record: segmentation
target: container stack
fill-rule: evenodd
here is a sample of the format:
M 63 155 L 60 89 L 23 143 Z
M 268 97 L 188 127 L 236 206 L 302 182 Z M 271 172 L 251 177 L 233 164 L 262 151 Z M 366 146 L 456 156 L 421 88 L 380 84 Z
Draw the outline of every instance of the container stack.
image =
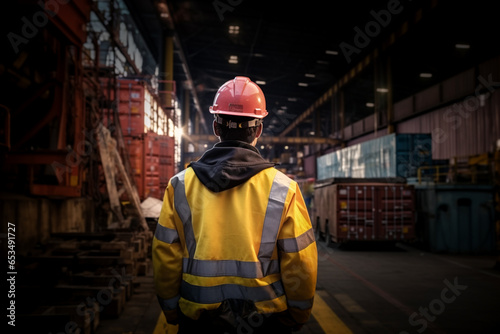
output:
M 162 199 L 164 190 L 168 184 L 168 180 L 175 174 L 174 161 L 175 141 L 171 135 L 174 124 L 160 105 L 159 100 L 147 83 L 143 81 L 130 79 L 118 79 L 116 87 L 118 112 L 120 124 L 123 135 L 125 147 L 128 154 L 133 177 L 141 200 L 150 197 Z
M 347 147 L 343 149 L 326 154 L 317 158 L 317 176 L 318 180 L 322 180 L 332 178 L 382 178 L 399 177 L 408 178 L 417 176 L 417 172 L 419 167 L 432 165 L 432 139 L 430 134 L 392 134 Z
M 317 232 L 329 244 L 333 242 L 342 243 L 350 240 L 371 241 L 410 241 L 416 239 L 415 198 L 415 186 L 406 182 L 417 176 L 419 167 L 432 165 L 432 139 L 430 134 L 391 134 L 326 154 L 317 158 L 317 179 L 314 194 L 314 212 L 311 217 Z

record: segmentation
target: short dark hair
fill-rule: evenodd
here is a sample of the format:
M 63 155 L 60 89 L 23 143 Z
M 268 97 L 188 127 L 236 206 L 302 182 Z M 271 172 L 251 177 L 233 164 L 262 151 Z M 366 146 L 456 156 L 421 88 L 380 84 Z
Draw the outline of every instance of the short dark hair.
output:
M 220 136 L 221 141 L 235 140 L 242 141 L 247 143 L 251 143 L 256 139 L 258 126 L 246 127 L 241 128 L 237 127 L 236 128 L 227 126 L 227 125 L 216 122 L 215 126 Z M 242 123 L 246 123 L 255 120 L 254 118 L 239 116 L 227 115 L 223 115 L 224 124 L 225 122 Z

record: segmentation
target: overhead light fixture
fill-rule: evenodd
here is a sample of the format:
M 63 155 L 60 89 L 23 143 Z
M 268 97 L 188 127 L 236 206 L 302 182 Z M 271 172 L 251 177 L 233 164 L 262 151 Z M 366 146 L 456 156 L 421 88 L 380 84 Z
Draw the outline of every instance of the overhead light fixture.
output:
M 470 47 L 470 45 L 468 44 L 457 43 L 459 44 L 455 44 L 455 48 L 460 49 L 469 49 Z
M 420 78 L 430 78 L 432 77 L 432 73 L 424 73 L 426 72 L 422 73 L 419 74 Z
M 315 74 L 307 73 L 306 72 L 305 77 L 310 78 L 315 78 L 316 77 Z
M 266 85 L 266 81 L 258 80 L 256 80 L 256 84 L 261 85 Z
M 308 84 L 306 83 L 300 82 L 299 81 L 298 86 L 303 87 L 308 87 Z
M 321 60 L 317 60 L 316 63 L 322 65 L 329 65 L 329 62 L 327 61 Z
M 328 55 L 338 55 L 338 51 L 331 50 L 327 50 L 324 52 Z
M 377 88 L 376 91 L 380 93 L 387 93 L 389 90 L 386 88 Z
M 291 97 L 290 96 L 287 100 L 291 102 L 296 102 L 297 100 L 297 98 Z
M 231 55 L 229 58 L 228 62 L 231 64 L 238 64 L 238 56 L 234 55 Z
M 235 35 L 239 34 L 240 27 L 236 25 L 230 25 L 229 28 L 229 34 Z
M 372 102 L 367 102 L 366 105 L 366 107 L 372 108 L 376 105 Z

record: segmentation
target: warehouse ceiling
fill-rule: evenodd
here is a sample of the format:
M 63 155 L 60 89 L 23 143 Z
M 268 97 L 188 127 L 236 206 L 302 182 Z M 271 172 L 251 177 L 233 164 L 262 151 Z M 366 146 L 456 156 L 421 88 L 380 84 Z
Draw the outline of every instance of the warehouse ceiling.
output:
M 160 61 L 162 57 L 161 48 L 165 26 L 160 22 L 168 20 L 174 29 L 176 37 L 175 68 L 174 77 L 180 88 L 185 82 L 195 90 L 191 96 L 192 110 L 199 109 L 203 115 L 201 131 L 210 133 L 211 118 L 208 111 L 217 90 L 224 82 L 238 75 L 244 75 L 259 83 L 266 96 L 269 115 L 265 123 L 265 135 L 272 136 L 282 135 L 335 137 L 334 131 L 338 126 L 331 116 L 331 103 L 324 103 L 318 106 L 318 113 L 312 113 L 290 131 L 290 125 L 332 87 L 377 51 L 380 59 L 390 59 L 392 71 L 393 95 L 394 103 L 500 53 L 498 39 L 500 28 L 494 1 L 479 0 L 472 3 L 446 0 L 385 0 L 332 2 L 318 1 L 303 2 L 247 0 L 124 0 L 153 56 Z M 375 102 L 374 66 L 372 62 L 344 82 L 345 126 L 369 115 L 375 110 L 370 105 Z M 21 13 L 5 23 L 5 32 L 18 24 Z M 168 7 L 168 18 L 160 15 L 161 6 Z
M 218 88 L 226 81 L 238 75 L 248 76 L 259 84 L 265 93 L 270 114 L 265 130 L 267 135 L 278 135 L 295 117 L 306 109 L 325 91 L 348 70 L 352 63 L 359 61 L 369 48 L 353 55 L 350 65 L 338 47 L 344 41 L 351 44 L 355 33 L 354 27 L 373 20 L 369 14 L 372 9 L 387 9 L 387 0 L 381 1 L 345 2 L 334 4 L 320 1 L 304 2 L 276 1 L 197 1 L 175 0 L 170 2 L 174 23 L 191 71 L 202 109 L 207 111 Z M 382 32 L 373 42 L 383 37 Z
M 270 113 L 265 134 L 277 136 L 299 115 L 369 54 L 388 40 L 390 35 L 406 24 L 407 30 L 388 50 L 391 55 L 395 102 L 463 70 L 498 53 L 498 27 L 491 2 L 474 2 L 474 8 L 470 3 L 445 1 L 353 1 L 331 2 L 319 1 L 297 2 L 284 1 L 174 0 L 170 2 L 171 14 L 191 72 L 202 110 L 206 111 L 220 85 L 237 75 L 244 75 L 259 83 L 267 98 L 267 106 Z M 373 66 L 367 68 L 346 86 L 346 124 L 353 122 L 374 112 L 366 103 L 374 102 Z M 306 119 L 299 127 L 298 135 L 314 135 L 312 119 Z M 332 107 L 326 103 L 324 115 Z M 326 128 L 319 135 L 329 135 Z M 328 123 L 328 116 L 319 123 Z M 290 135 L 297 135 L 296 129 Z

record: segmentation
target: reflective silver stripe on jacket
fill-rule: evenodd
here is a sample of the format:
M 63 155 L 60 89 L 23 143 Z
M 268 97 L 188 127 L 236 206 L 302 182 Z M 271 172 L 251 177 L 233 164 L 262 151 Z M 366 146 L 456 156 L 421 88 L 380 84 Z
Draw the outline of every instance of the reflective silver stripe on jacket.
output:
M 249 262 L 233 260 L 200 260 L 189 258 L 183 258 L 183 272 L 198 276 L 207 277 L 230 276 L 234 276 L 246 278 L 262 278 L 265 276 L 262 271 L 262 267 L 260 262 Z M 278 260 L 272 260 L 270 263 L 267 275 L 279 273 L 280 269 Z
M 175 229 L 171 229 L 163 226 L 158 223 L 156 227 L 155 234 L 155 238 L 163 242 L 171 244 L 174 243 L 179 242 L 179 236 L 176 230 Z
M 184 170 L 172 178 L 171 183 L 174 189 L 174 205 L 177 212 L 182 222 L 184 229 L 185 239 L 186 245 L 190 258 L 193 258 L 195 253 L 196 247 L 196 243 L 193 230 L 192 221 L 191 211 L 187 199 L 185 189 L 185 176 L 186 170 Z
M 270 300 L 284 295 L 284 290 L 281 281 L 277 281 L 269 285 L 265 286 L 250 287 L 233 284 L 226 284 L 208 287 L 189 284 L 185 281 L 182 281 L 181 286 L 181 293 L 182 297 L 188 300 L 204 304 L 218 303 L 228 299 L 242 299 L 251 300 L 255 302 Z
M 276 243 L 285 201 L 287 196 L 291 179 L 282 173 L 277 172 L 273 182 L 269 196 L 269 199 L 265 216 L 258 258 L 262 265 L 262 269 L 264 276 L 268 276 L 271 265 L 271 259 Z
M 283 239 L 278 240 L 278 245 L 282 251 L 287 253 L 298 252 L 304 249 L 315 241 L 314 230 L 312 228 L 295 238 L 291 238 Z
M 174 310 L 177 308 L 178 302 L 180 298 L 180 295 L 178 295 L 174 297 L 169 299 L 164 299 L 158 296 L 157 297 L 157 298 L 162 309 L 167 311 L 170 310 Z
M 308 300 L 293 300 L 287 299 L 287 305 L 290 307 L 298 308 L 302 310 L 306 310 L 312 308 L 313 304 L 314 298 L 312 298 Z
M 174 189 L 174 206 L 182 222 L 186 238 L 186 244 L 190 258 L 183 260 L 183 272 L 199 276 L 207 277 L 222 276 L 233 276 L 249 278 L 261 278 L 275 273 L 279 273 L 279 264 L 278 260 L 271 260 L 272 255 L 277 242 L 277 237 L 280 225 L 285 202 L 291 180 L 279 171 L 274 178 L 270 193 L 264 221 L 260 248 L 258 255 L 259 262 L 250 262 L 231 260 L 198 260 L 194 259 L 196 247 L 191 217 L 191 213 L 187 199 L 185 189 L 185 170 L 172 178 L 171 183 Z

